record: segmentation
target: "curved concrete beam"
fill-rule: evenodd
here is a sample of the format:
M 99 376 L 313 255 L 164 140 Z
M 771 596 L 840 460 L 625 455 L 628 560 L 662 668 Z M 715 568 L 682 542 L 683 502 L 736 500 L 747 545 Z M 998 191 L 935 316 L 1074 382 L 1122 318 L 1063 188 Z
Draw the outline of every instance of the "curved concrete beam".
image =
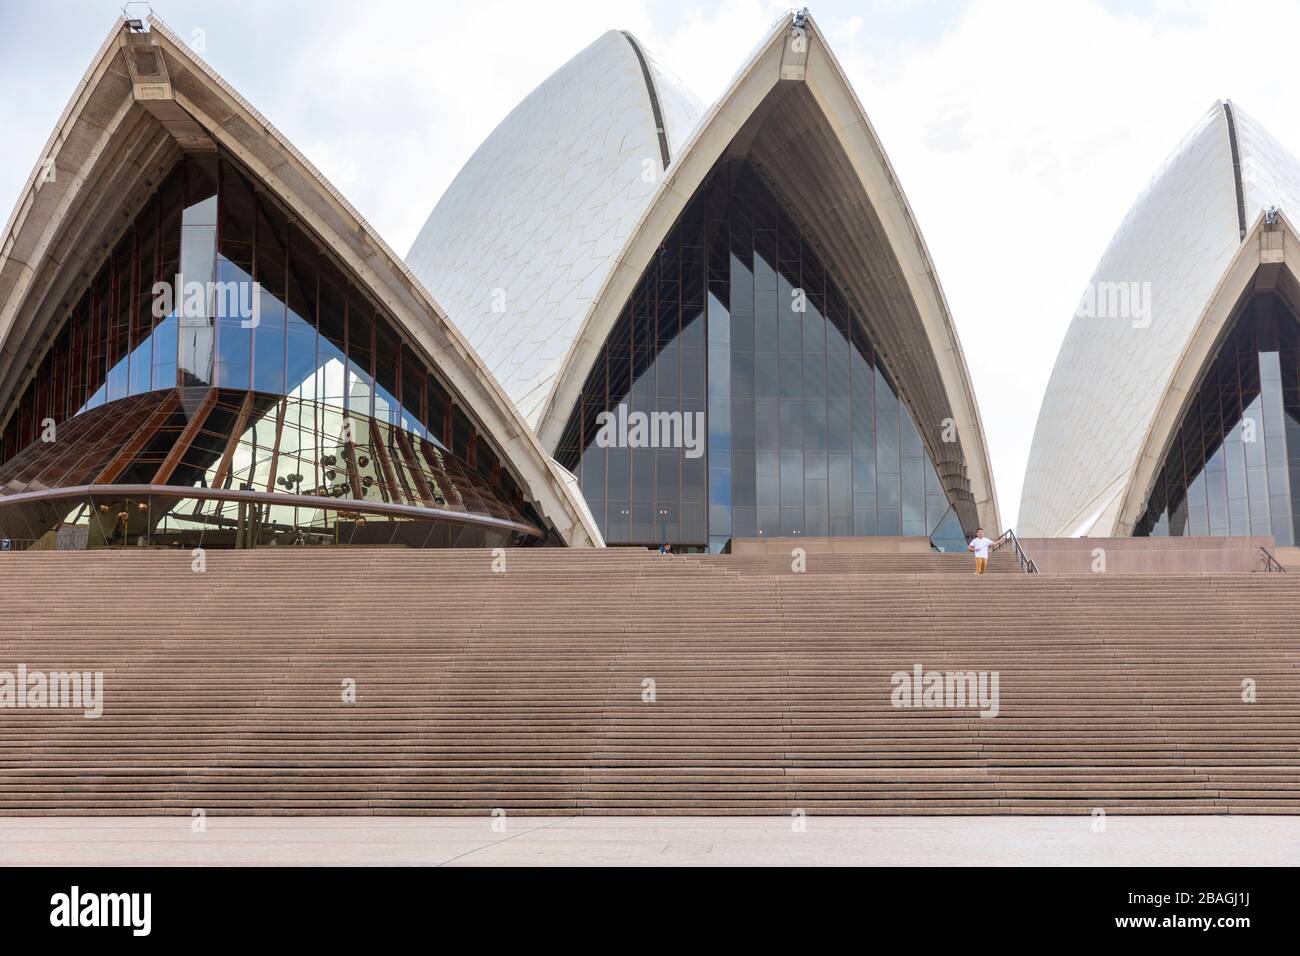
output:
M 624 306 L 654 254 L 710 171 L 724 154 L 752 156 L 781 190 L 820 252 L 856 300 L 883 355 L 885 367 L 914 417 L 949 495 L 964 511 L 963 524 L 999 528 L 995 491 L 985 439 L 961 345 L 929 255 L 904 194 L 878 140 L 844 74 L 810 17 L 800 29 L 788 14 L 780 19 L 708 113 L 672 164 L 605 281 L 564 360 L 558 384 L 541 411 L 538 432 L 545 448 L 557 447 L 586 378 Z M 812 123 L 814 137 L 799 140 L 797 149 L 782 149 L 802 120 Z M 948 423 L 955 425 L 956 442 L 944 438 Z
M 67 295 L 99 258 L 100 243 L 87 244 L 86 237 L 121 231 L 179 149 L 203 150 L 218 144 L 241 162 L 342 261 L 376 299 L 383 304 L 439 370 L 461 406 L 519 478 L 523 491 L 566 544 L 580 546 L 602 546 L 600 535 L 571 489 L 552 471 L 551 460 L 491 374 L 421 284 L 357 212 L 282 135 L 159 20 L 151 16 L 149 33 L 130 33 L 119 19 L 65 112 L 0 244 L 0 408 L 21 392 L 68 308 Z M 41 170 L 53 164 L 54 182 L 42 182 Z
M 1289 293 L 1291 301 L 1300 304 L 1300 240 L 1281 212 L 1272 224 L 1260 213 L 1214 291 L 1186 343 L 1145 434 L 1133 471 L 1113 516 L 1113 523 L 1099 522 L 1101 535 L 1130 536 L 1147 504 L 1148 497 L 1183 416 L 1187 402 L 1198 393 L 1201 380 L 1214 359 L 1219 346 L 1242 302 L 1254 293 L 1281 289 Z

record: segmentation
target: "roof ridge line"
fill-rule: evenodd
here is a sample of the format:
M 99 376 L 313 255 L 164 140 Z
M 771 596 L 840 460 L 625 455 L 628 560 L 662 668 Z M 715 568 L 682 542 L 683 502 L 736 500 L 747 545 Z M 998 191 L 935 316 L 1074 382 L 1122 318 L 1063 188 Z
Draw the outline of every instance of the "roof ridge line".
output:
M 621 35 L 626 39 L 633 49 L 641 69 L 649 97 L 658 138 L 663 169 L 667 170 L 670 163 L 670 155 L 665 123 L 657 90 L 648 62 L 639 43 L 630 31 L 620 30 Z
M 1221 104 L 1225 115 L 1228 131 L 1239 228 L 1239 241 L 1244 241 L 1247 234 L 1247 227 L 1240 152 L 1236 124 L 1231 102 L 1224 99 Z

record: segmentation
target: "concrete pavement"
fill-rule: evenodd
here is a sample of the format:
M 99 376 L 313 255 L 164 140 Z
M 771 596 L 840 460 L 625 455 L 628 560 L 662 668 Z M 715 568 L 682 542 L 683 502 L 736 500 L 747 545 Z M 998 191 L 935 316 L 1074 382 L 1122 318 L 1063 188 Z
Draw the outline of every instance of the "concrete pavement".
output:
M 89 818 L 0 818 L 0 865 L 185 865 L 650 866 L 791 865 L 982 866 L 1031 865 L 1239 866 L 1300 864 L 1300 816 L 1111 816 L 1100 830 L 1090 817 L 808 817 L 801 821 L 787 817 L 509 817 L 504 818 L 376 817 L 208 817 L 205 832 L 195 832 L 189 817 Z

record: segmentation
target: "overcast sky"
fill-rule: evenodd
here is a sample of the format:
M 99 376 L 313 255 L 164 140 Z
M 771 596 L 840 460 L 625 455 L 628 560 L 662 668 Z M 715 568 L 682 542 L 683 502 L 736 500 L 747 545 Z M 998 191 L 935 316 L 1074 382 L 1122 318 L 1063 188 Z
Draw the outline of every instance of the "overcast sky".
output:
M 1300 5 L 1291 0 L 1024 0 L 832 0 L 811 5 L 890 155 L 930 248 L 965 348 L 990 447 L 1004 526 L 1013 526 L 1037 410 L 1068 321 L 1098 258 L 1128 207 L 1165 156 L 1217 98 L 1232 98 L 1293 152 L 1300 152 L 1295 72 L 1273 39 L 1300 36 Z M 400 254 L 405 254 L 428 213 L 465 160 L 514 105 L 555 69 L 608 28 L 628 29 L 708 104 L 786 6 L 761 0 L 568 0 L 564 2 L 411 0 L 230 2 L 161 0 L 152 7 L 181 37 L 202 36 L 205 58 L 324 173 Z M 6 219 L 48 135 L 122 6 L 119 0 L 3 0 L 5 27 L 0 37 L 0 127 L 6 134 L 0 161 L 0 214 Z M 131 15 L 144 16 L 148 5 L 132 4 Z

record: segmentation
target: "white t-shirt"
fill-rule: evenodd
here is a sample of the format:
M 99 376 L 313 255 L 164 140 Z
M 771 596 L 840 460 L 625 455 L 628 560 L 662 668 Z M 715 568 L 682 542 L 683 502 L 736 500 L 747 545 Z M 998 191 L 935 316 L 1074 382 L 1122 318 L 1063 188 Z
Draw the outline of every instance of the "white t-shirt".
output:
M 989 547 L 995 542 L 985 537 L 976 537 L 969 542 L 969 546 L 974 549 L 976 557 L 987 559 L 989 554 Z

